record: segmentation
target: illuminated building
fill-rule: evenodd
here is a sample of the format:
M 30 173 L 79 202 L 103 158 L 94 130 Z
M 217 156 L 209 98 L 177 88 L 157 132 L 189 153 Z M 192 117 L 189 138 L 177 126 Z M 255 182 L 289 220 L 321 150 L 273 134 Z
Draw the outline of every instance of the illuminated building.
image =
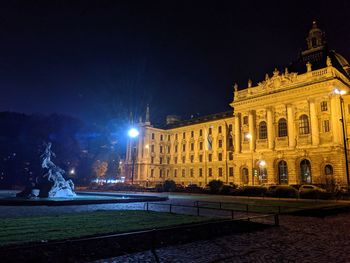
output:
M 314 22 L 307 38 L 307 49 L 301 53 L 297 60 L 285 68 L 282 72 L 276 69 L 255 86 L 250 79 L 246 88 L 240 90 L 235 83 L 231 106 L 233 110 L 229 112 L 210 115 L 181 122 L 169 117 L 166 127 L 160 128 L 153 127 L 150 122 L 148 109 L 145 122 L 139 124 L 140 135 L 138 139 L 136 157 L 135 182 L 142 184 L 154 184 L 168 179 L 180 184 L 196 184 L 203 186 L 213 179 L 218 179 L 226 183 L 257 185 L 264 183 L 289 184 L 300 184 L 305 183 L 324 184 L 332 181 L 341 184 L 347 184 L 344 144 L 341 116 L 341 107 L 344 111 L 345 136 L 349 131 L 350 101 L 348 93 L 350 86 L 350 64 L 339 54 L 328 48 L 323 33 Z M 130 165 L 132 160 L 130 147 L 128 146 L 126 164 Z M 341 95 L 336 90 L 341 90 L 347 94 Z

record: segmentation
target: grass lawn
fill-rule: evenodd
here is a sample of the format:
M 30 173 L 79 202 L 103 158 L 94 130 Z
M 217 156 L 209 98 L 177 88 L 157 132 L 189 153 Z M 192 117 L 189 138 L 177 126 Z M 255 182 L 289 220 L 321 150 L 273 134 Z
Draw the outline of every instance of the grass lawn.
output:
M 232 202 L 226 202 L 228 203 L 223 202 L 221 207 L 225 209 L 229 209 L 245 211 L 248 203 L 248 208 L 250 212 L 274 213 L 279 212 L 279 205 L 282 212 L 290 212 L 313 208 L 319 208 L 328 207 L 341 206 L 345 204 L 343 204 L 330 201 L 331 202 L 318 202 L 306 200 L 300 201 L 291 201 L 264 199 L 249 199 L 243 198 L 241 199 L 237 199 Z M 205 203 L 205 201 L 202 201 L 198 204 L 201 206 L 210 207 L 214 207 L 218 208 L 219 204 L 210 203 Z
M 96 235 L 100 234 L 117 233 L 171 226 L 207 221 L 212 218 L 154 212 L 148 211 L 123 210 L 125 211 L 100 211 L 71 214 L 67 214 L 52 216 L 8 218 L 0 219 L 0 246 L 19 243 L 66 239 Z

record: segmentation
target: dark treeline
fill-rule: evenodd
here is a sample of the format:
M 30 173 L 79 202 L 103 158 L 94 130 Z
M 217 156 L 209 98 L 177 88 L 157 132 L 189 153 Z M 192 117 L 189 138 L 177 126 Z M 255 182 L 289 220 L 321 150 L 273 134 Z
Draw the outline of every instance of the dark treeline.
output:
M 43 175 L 44 171 L 41 167 L 41 160 L 40 156 L 44 148 L 44 142 L 52 141 L 52 149 L 57 156 L 52 159 L 54 163 L 62 168 L 66 171 L 65 177 L 73 179 L 76 185 L 84 185 L 90 183 L 91 179 L 100 176 L 115 178 L 118 174 L 118 166 L 122 152 L 125 147 L 119 144 L 121 136 L 121 126 L 116 122 L 110 122 L 108 126 L 104 127 L 100 127 L 96 125 L 87 125 L 80 120 L 69 116 L 55 114 L 49 115 L 29 115 L 11 112 L 0 112 L 0 188 L 7 188 L 17 185 L 22 186 L 35 179 Z M 103 169 L 99 169 L 101 165 L 104 164 Z

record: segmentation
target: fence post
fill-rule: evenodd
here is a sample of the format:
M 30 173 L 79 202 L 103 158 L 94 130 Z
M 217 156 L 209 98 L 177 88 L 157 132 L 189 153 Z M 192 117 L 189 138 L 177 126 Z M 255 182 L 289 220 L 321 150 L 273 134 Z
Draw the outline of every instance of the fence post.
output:
M 220 200 L 219 204 L 219 208 L 222 209 L 222 204 Z
M 146 206 L 146 210 L 148 213 L 149 209 L 149 203 L 147 201 Z
M 172 204 L 170 204 L 169 207 L 169 213 L 172 213 Z
M 234 219 L 234 210 L 231 210 L 231 218 Z
M 246 204 L 246 212 L 249 212 L 249 204 Z
M 197 206 L 197 216 L 199 216 L 199 206 Z
M 279 218 L 278 214 L 275 214 L 274 217 L 275 222 L 275 226 L 279 226 Z

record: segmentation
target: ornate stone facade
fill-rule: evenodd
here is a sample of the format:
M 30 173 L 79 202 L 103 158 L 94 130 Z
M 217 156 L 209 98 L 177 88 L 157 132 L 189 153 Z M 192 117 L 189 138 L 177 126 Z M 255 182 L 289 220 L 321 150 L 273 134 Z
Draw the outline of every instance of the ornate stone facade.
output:
M 254 86 L 249 79 L 247 88 L 241 90 L 235 83 L 233 100 L 230 106 L 235 110 L 229 113 L 217 114 L 167 126 L 163 129 L 151 127 L 149 119 L 139 125 L 140 135 L 136 142 L 129 142 L 127 154 L 128 176 L 129 178 L 133 151 L 130 143 L 137 143 L 135 150 L 135 170 L 134 181 L 143 184 L 154 184 L 169 179 L 185 185 L 190 184 L 206 185 L 210 180 L 219 179 L 227 183 L 257 185 L 263 183 L 290 184 L 312 183 L 319 184 L 332 180 L 340 184 L 347 184 L 344 152 L 344 144 L 341 109 L 343 109 L 345 133 L 350 132 L 350 98 L 349 94 L 350 88 L 349 65 L 344 58 L 325 46 L 324 35 L 314 23 L 307 39 L 308 49 L 301 53 L 297 61 L 281 72 L 276 69 L 261 82 Z M 336 94 L 336 90 L 345 91 L 345 95 Z

